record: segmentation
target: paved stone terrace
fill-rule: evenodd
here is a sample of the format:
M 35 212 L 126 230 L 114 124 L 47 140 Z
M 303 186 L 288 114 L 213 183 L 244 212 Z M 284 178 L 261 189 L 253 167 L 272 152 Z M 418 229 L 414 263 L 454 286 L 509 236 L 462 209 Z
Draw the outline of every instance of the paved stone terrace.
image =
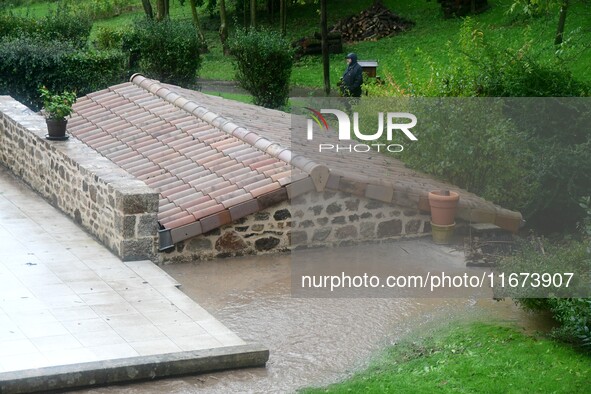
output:
M 178 284 L 150 261 L 123 262 L 3 168 L 0 166 L 0 392 L 22 391 L 24 386 L 9 386 L 23 376 L 36 376 L 47 383 L 57 367 L 70 366 L 69 372 L 85 371 L 96 379 L 93 370 L 108 370 L 110 364 L 105 361 L 121 360 L 119 364 L 127 368 L 144 363 L 147 356 L 155 366 L 161 361 L 167 362 L 179 355 L 208 355 L 222 354 L 234 357 L 234 366 L 244 366 L 236 356 L 256 349 L 258 366 L 265 363 L 268 352 L 260 347 L 248 345 L 177 288 Z M 208 366 L 225 368 L 213 360 Z

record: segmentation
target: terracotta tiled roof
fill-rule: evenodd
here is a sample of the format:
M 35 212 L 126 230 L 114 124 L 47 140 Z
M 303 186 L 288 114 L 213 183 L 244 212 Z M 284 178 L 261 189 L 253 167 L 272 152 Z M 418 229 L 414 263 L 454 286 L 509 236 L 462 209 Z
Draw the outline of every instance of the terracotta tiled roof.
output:
M 161 240 L 163 248 L 228 223 L 289 198 L 313 190 L 334 189 L 383 201 L 429 210 L 426 194 L 431 190 L 444 188 L 457 191 L 461 194 L 459 217 L 476 222 L 490 222 L 510 230 L 516 230 L 521 222 L 520 213 L 505 210 L 472 194 L 409 169 L 393 158 L 374 152 L 362 156 L 342 155 L 296 155 L 297 149 L 289 149 L 292 145 L 289 114 L 220 98 L 158 82 L 136 74 L 130 81 L 80 98 L 74 106 L 74 114 L 68 125 L 69 132 L 160 193 L 160 206 L 158 220 L 168 239 Z
M 179 95 L 155 81 L 136 74 L 130 82 L 114 86 L 79 99 L 75 106 L 75 112 L 69 123 L 69 132 L 160 193 L 160 205 L 158 220 L 163 229 L 171 230 L 172 243 L 220 226 L 267 207 L 269 203 L 287 199 L 294 189 L 310 188 L 323 189 L 328 177 L 328 169 L 307 159 L 292 161 L 291 151 L 283 146 L 235 124 L 202 106 Z

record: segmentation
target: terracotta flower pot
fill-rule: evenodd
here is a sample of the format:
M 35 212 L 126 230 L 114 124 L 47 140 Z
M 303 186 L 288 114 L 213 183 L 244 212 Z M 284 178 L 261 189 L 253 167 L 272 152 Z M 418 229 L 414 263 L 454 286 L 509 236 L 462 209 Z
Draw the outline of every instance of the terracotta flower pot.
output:
M 451 225 L 455 223 L 455 216 L 459 199 L 459 194 L 455 192 L 450 191 L 448 196 L 444 191 L 433 191 L 429 193 L 429 202 L 431 209 L 432 222 L 436 225 L 443 226 Z

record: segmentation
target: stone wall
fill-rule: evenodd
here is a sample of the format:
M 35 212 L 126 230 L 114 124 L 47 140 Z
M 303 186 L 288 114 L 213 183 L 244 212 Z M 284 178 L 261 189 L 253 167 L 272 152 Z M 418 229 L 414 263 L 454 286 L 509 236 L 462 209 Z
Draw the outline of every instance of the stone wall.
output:
M 174 248 L 159 254 L 160 263 L 185 262 L 211 258 L 284 252 L 297 248 L 349 245 L 360 243 L 388 241 L 408 237 L 422 236 L 430 232 L 430 216 L 413 209 L 399 207 L 363 197 L 359 197 L 340 192 L 326 191 L 321 193 L 311 192 L 282 203 L 244 218 L 236 222 L 176 244 Z
M 73 138 L 67 141 L 49 141 L 44 138 L 47 132 L 44 119 L 10 97 L 0 95 L 0 163 L 8 168 L 54 205 L 95 236 L 114 253 L 124 260 L 133 260 L 154 258 L 156 245 L 158 194 L 144 184 L 84 144 Z

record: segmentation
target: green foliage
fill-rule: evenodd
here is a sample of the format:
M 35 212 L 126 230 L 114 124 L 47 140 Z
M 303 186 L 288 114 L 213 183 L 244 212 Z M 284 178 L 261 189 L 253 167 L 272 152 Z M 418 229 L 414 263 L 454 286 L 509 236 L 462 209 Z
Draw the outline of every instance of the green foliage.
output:
M 230 48 L 235 60 L 236 79 L 244 89 L 253 95 L 254 104 L 270 108 L 278 108 L 286 106 L 289 95 L 289 82 L 293 65 L 293 50 L 289 42 L 277 33 L 269 30 L 238 30 L 230 41 Z
M 123 55 L 118 52 L 98 52 L 78 50 L 71 43 L 55 41 L 40 42 L 34 38 L 26 37 L 6 38 L 0 40 L 0 94 L 10 95 L 19 101 L 33 109 L 37 110 L 41 108 L 42 102 L 38 94 L 38 88 L 44 85 L 51 91 L 62 91 L 66 90 L 75 91 L 82 95 L 124 81 L 123 68 Z
M 553 231 L 572 226 L 581 218 L 582 212 L 577 203 L 578 199 L 591 191 L 591 161 L 587 158 L 591 147 L 591 130 L 584 125 L 591 120 L 591 108 L 582 100 L 542 100 L 535 102 L 525 99 L 508 101 L 505 108 L 493 107 L 493 113 L 483 106 L 479 112 L 470 111 L 469 105 L 478 106 L 478 100 L 473 104 L 461 103 L 468 108 L 450 110 L 448 116 L 463 120 L 425 126 L 418 143 L 410 145 L 400 157 L 414 168 L 439 176 L 505 207 L 521 211 L 529 222 Z M 534 47 L 527 31 L 517 47 L 501 47 L 487 39 L 487 35 L 469 18 L 462 25 L 457 43 L 448 45 L 450 63 L 445 66 L 438 65 L 420 52 L 416 54 L 430 70 L 430 78 L 417 77 L 414 65 L 418 61 L 401 54 L 407 73 L 406 83 L 398 83 L 388 75 L 384 84 L 367 85 L 370 95 L 379 96 L 492 97 L 548 97 L 587 96 L 591 90 L 590 85 L 576 80 L 559 59 L 544 60 Z M 490 122 L 495 109 L 502 123 Z M 563 119 L 577 119 L 579 122 L 564 122 Z M 427 113 L 427 118 L 431 118 L 433 113 Z M 466 126 L 455 127 L 458 123 Z
M 0 38 L 5 37 L 13 37 L 24 36 L 33 37 L 40 41 L 68 41 L 80 49 L 85 46 L 91 31 L 92 23 L 89 18 L 73 10 L 72 8 L 64 6 L 58 6 L 55 11 L 49 12 L 44 18 L 37 18 L 18 16 L 8 13 L 4 13 L 0 14 Z
M 558 340 L 576 345 L 581 346 L 583 350 L 591 351 L 591 299 L 587 298 L 549 298 L 547 299 L 518 299 L 516 302 L 527 310 L 550 312 L 553 318 L 558 322 L 559 326 L 552 331 L 552 336 Z
M 40 42 L 33 38 L 21 37 L 23 38 L 4 38 L 0 43 L 0 94 L 10 95 L 30 108 L 37 110 L 41 108 L 42 103 L 38 95 L 38 87 L 46 84 L 50 90 L 59 90 L 52 81 L 57 73 L 62 59 L 67 53 L 75 50 L 71 44 L 59 42 Z
M 71 114 L 73 110 L 72 107 L 76 100 L 76 96 L 75 92 L 64 91 L 60 94 L 51 92 L 43 85 L 39 90 L 43 104 L 43 114 L 49 119 L 54 119 L 56 120 L 63 119 Z
M 96 32 L 94 37 L 93 43 L 96 48 L 100 50 L 119 50 L 123 47 L 123 43 L 125 35 L 128 34 L 125 29 L 118 29 L 106 27 L 99 27 Z
M 129 54 L 129 66 L 130 72 L 140 72 L 151 78 L 157 79 L 163 82 L 189 87 L 194 85 L 201 62 L 199 50 L 201 44 L 197 36 L 195 28 L 190 20 L 168 20 L 158 21 L 143 19 L 135 22 L 132 30 L 123 34 L 123 50 Z
M 443 72 L 437 96 L 476 96 L 499 97 L 553 97 L 586 96 L 591 91 L 590 86 L 574 79 L 572 75 L 558 59 L 549 60 L 543 60 L 542 54 L 532 46 L 531 31 L 525 30 L 521 45 L 516 48 L 504 48 L 489 40 L 483 30 L 471 19 L 466 19 L 461 28 L 458 42 L 461 52 L 455 56 L 451 56 L 452 62 L 449 68 Z
M 68 53 L 64 58 L 58 74 L 56 74 L 54 80 L 57 86 L 72 90 L 76 90 L 80 96 L 103 89 L 115 84 L 121 83 L 126 81 L 125 66 L 125 58 L 121 51 L 109 50 L 111 51 L 99 51 L 88 49 Z
M 0 12 L 4 9 L 9 9 L 22 6 L 29 6 L 32 4 L 38 3 L 55 2 L 60 1 L 58 0 L 3 0 L 0 4 Z
M 553 0 L 514 0 L 510 7 L 508 11 L 509 14 L 521 15 L 531 17 L 547 14 L 555 8 L 558 2 L 559 1 Z
M 76 9 L 78 13 L 84 15 L 92 20 L 96 20 L 114 17 L 131 10 L 135 7 L 140 7 L 139 1 L 135 0 L 87 0 L 83 1 L 75 0 L 66 0 L 65 3 L 70 6 Z
M 429 119 L 421 123 L 413 130 L 418 138 L 417 142 L 405 144 L 405 150 L 398 156 L 410 166 L 448 180 L 453 184 L 466 189 L 506 207 L 522 210 L 529 203 L 531 195 L 539 191 L 540 185 L 537 178 L 529 173 L 533 153 L 528 147 L 526 135 L 515 128 L 504 112 L 504 100 L 489 98 L 472 99 L 462 98 L 448 98 L 444 100 L 428 99 L 419 100 L 411 109 L 419 119 Z
M 414 60 L 407 54 L 398 52 L 406 72 L 405 83 L 396 83 L 393 78 L 386 77 L 386 84 L 373 87 L 370 92 L 376 95 L 401 95 L 439 97 L 573 97 L 588 96 L 591 92 L 591 85 L 575 79 L 562 60 L 557 57 L 548 59 L 544 52 L 546 48 L 533 45 L 532 32 L 528 29 L 522 32 L 518 45 L 508 46 L 505 41 L 489 39 L 483 29 L 470 18 L 466 18 L 461 27 L 456 41 L 447 43 L 448 64 L 437 63 L 419 50 L 413 54 Z M 416 63 L 428 64 L 429 76 L 417 75 Z
M 573 282 L 569 285 L 571 294 L 575 294 L 577 288 L 586 290 L 587 294 L 591 280 L 591 257 L 588 240 L 586 242 L 574 241 L 559 245 L 531 243 L 524 244 L 520 251 L 516 255 L 502 261 L 499 269 L 508 272 L 574 272 Z M 561 298 L 557 296 L 548 298 L 516 298 L 516 303 L 529 310 L 549 312 L 559 325 L 551 334 L 557 339 L 577 345 L 582 345 L 591 351 L 591 298 L 577 298 L 573 297 Z
M 345 381 L 321 388 L 300 390 L 300 393 L 445 393 L 524 393 L 528 392 L 549 393 L 563 393 L 586 392 L 591 374 L 588 356 L 576 352 L 567 346 L 548 339 L 529 337 L 514 328 L 478 323 L 473 323 L 466 326 L 450 325 L 447 330 L 413 341 L 406 339 L 388 349 L 366 369 L 356 373 Z

